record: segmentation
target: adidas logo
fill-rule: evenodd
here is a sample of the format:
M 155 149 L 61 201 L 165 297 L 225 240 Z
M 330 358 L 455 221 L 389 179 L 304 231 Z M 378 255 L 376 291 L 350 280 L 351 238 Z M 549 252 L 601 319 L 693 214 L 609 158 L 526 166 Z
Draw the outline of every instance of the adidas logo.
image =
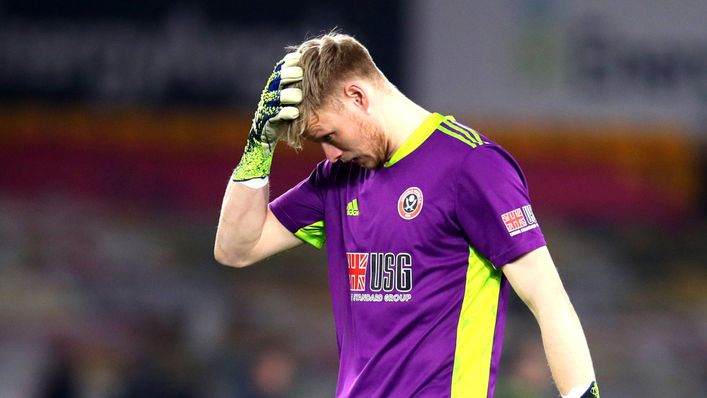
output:
M 359 216 L 359 211 L 357 199 L 353 199 L 351 202 L 347 203 L 346 210 L 347 217 L 348 216 Z

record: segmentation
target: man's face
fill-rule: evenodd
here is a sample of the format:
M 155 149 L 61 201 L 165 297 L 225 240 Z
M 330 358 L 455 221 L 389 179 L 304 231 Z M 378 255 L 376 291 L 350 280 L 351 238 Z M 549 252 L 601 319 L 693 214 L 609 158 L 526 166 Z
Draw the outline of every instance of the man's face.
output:
M 317 117 L 313 118 L 309 126 L 307 138 L 312 141 L 321 143 L 326 157 L 331 162 L 339 161 L 348 162 L 353 162 L 363 167 L 370 169 L 382 167 L 387 159 L 387 141 L 382 127 L 367 113 L 363 112 L 356 108 L 343 103 L 338 105 L 328 105 L 317 111 Z

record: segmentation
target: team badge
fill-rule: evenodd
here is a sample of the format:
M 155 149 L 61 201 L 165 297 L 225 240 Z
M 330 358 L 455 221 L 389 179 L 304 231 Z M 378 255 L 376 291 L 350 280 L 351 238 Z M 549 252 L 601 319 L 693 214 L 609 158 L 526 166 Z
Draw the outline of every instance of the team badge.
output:
M 423 206 L 423 195 L 421 190 L 417 187 L 411 187 L 406 189 L 399 198 L 397 207 L 399 215 L 406 220 L 410 220 L 419 215 Z

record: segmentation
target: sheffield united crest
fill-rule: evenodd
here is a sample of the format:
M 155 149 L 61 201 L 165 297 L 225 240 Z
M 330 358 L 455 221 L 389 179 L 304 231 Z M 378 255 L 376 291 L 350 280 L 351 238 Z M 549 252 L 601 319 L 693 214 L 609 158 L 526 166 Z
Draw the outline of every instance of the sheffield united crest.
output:
M 401 217 L 406 220 L 410 220 L 418 216 L 422 209 L 424 201 L 422 191 L 417 187 L 411 187 L 406 189 L 399 198 L 397 206 L 398 212 Z

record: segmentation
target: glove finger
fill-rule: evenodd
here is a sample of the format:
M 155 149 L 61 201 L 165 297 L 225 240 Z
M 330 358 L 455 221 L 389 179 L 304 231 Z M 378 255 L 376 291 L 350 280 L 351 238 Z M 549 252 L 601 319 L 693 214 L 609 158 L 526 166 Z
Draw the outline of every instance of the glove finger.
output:
M 297 52 L 294 52 L 286 54 L 282 60 L 283 64 L 283 67 L 295 66 L 298 65 L 301 58 L 301 53 Z
M 287 83 L 301 80 L 302 74 L 301 68 L 298 67 L 299 62 L 302 54 L 298 52 L 293 52 L 285 55 L 275 66 L 266 86 L 267 91 L 276 91 L 280 86 L 283 74 L 286 70 L 294 67 L 299 69 L 299 71 L 293 70 L 288 72 L 290 81 L 282 84 L 287 84 Z
M 298 66 L 287 66 L 289 67 L 282 68 L 280 72 L 280 84 L 284 85 L 303 80 L 303 69 Z
M 303 97 L 303 93 L 301 89 L 297 88 L 286 88 L 280 91 L 280 103 L 287 105 L 296 105 L 302 102 Z
M 277 115 L 269 120 L 272 122 L 289 121 L 297 119 L 299 116 L 299 109 L 295 107 L 291 106 L 287 106 L 282 108 Z

